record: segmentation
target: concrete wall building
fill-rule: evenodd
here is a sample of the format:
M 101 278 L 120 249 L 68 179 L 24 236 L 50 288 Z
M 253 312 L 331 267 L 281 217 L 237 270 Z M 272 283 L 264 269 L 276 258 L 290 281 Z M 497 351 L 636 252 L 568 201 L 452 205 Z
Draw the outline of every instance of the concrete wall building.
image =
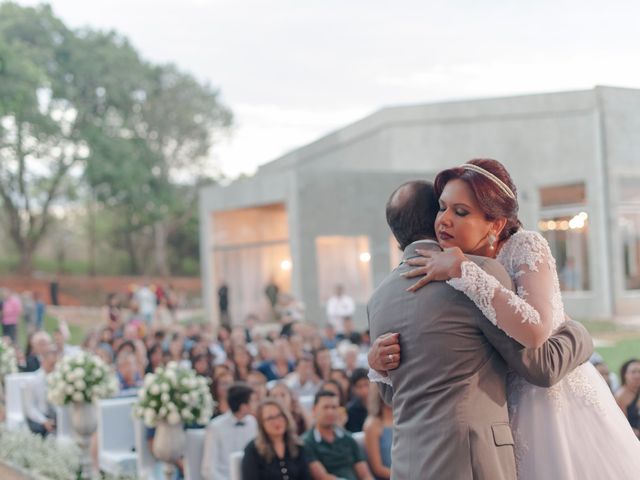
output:
M 505 164 L 518 187 L 521 218 L 526 228 L 540 230 L 549 241 L 557 261 L 567 313 L 576 318 L 606 318 L 640 314 L 640 90 L 596 86 L 590 90 L 386 108 L 262 166 L 254 176 L 224 187 L 216 186 L 203 189 L 200 196 L 201 254 L 205 306 L 212 321 L 217 317 L 217 290 L 221 283 L 229 284 L 231 319 L 238 323 L 250 312 L 263 312 L 267 303 L 264 288 L 271 280 L 306 303 L 307 320 L 325 323 L 324 306 L 336 283 L 342 283 L 359 304 L 355 322 L 364 326 L 364 306 L 370 293 L 397 262 L 398 253 L 384 219 L 384 206 L 391 191 L 405 179 L 433 178 L 439 170 L 476 158 L 495 158 Z

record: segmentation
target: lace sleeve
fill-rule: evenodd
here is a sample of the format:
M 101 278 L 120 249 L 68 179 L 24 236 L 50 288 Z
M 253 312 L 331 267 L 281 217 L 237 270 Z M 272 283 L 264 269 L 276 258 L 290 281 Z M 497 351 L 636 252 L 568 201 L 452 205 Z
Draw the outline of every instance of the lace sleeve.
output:
M 507 289 L 495 278 L 470 261 L 463 261 L 461 277 L 452 279 L 447 282 L 454 288 L 466 294 L 479 308 L 488 319 L 510 336 L 526 347 L 537 347 L 544 343 L 550 335 L 554 326 L 554 301 L 557 278 L 554 261 L 547 243 L 540 235 L 533 232 L 525 232 L 508 241 L 513 243 L 503 248 L 509 248 L 511 267 L 507 269 L 513 273 L 516 292 Z
M 370 368 L 368 373 L 368 377 L 371 382 L 380 383 L 382 383 L 388 385 L 392 387 L 393 385 L 392 381 L 391 380 L 388 376 L 384 376 L 382 375 L 378 372 L 377 371 Z

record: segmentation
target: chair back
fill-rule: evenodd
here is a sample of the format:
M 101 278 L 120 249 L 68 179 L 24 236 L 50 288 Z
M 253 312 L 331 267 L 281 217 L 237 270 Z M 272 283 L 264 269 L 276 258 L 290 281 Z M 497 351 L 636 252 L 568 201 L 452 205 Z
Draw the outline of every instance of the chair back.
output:
M 5 376 L 4 386 L 6 415 L 6 425 L 8 429 L 13 430 L 20 428 L 26 423 L 24 412 L 23 397 L 23 391 L 24 387 L 29 381 L 35 377 L 35 372 L 29 372 L 27 373 L 14 373 Z
M 186 429 L 186 442 L 184 462 L 184 468 L 185 480 L 202 480 L 201 470 L 203 455 L 205 432 L 205 428 L 200 429 Z
M 134 429 L 134 435 L 136 454 L 136 459 L 138 478 L 145 480 L 150 480 L 155 478 L 157 461 L 150 450 L 148 444 L 145 426 L 141 419 L 136 418 L 132 418 L 132 421 Z
M 244 452 L 240 451 L 231 453 L 230 458 L 230 480 L 242 480 L 242 463 Z

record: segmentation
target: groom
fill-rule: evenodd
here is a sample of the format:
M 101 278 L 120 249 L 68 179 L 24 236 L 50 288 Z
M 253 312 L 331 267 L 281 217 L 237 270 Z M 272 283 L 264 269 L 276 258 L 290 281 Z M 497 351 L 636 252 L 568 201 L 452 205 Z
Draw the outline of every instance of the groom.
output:
M 515 480 L 514 439 L 509 424 L 506 397 L 506 374 L 509 366 L 530 383 L 546 387 L 553 385 L 574 368 L 589 359 L 593 348 L 590 336 L 580 324 L 570 321 L 538 349 L 526 349 L 508 337 L 483 316 L 479 309 L 464 295 L 443 282 L 432 282 L 415 293 L 405 291 L 413 282 L 400 275 L 409 269 L 404 261 L 417 255 L 415 248 L 439 250 L 433 226 L 438 209 L 438 202 L 431 182 L 414 181 L 402 185 L 391 195 L 386 210 L 389 226 L 404 252 L 403 262 L 377 288 L 368 304 L 369 325 L 372 339 L 393 332 L 375 343 L 369 355 L 370 364 L 388 383 L 378 383 L 386 402 L 393 405 L 394 423 L 392 457 L 392 479 L 397 480 Z M 482 257 L 469 257 L 510 289 L 513 283 L 498 261 Z M 398 367 L 399 349 L 395 333 L 399 334 L 402 357 Z

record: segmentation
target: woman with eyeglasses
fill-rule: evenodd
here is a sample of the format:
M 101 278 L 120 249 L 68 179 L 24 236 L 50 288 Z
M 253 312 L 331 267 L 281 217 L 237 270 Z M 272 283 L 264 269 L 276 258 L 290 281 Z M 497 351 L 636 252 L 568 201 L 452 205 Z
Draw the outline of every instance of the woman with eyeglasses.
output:
M 312 480 L 303 446 L 296 433 L 296 426 L 290 414 L 276 398 L 267 398 L 259 404 L 256 414 L 258 425 L 257 437 L 246 446 L 242 463 L 242 480 Z

